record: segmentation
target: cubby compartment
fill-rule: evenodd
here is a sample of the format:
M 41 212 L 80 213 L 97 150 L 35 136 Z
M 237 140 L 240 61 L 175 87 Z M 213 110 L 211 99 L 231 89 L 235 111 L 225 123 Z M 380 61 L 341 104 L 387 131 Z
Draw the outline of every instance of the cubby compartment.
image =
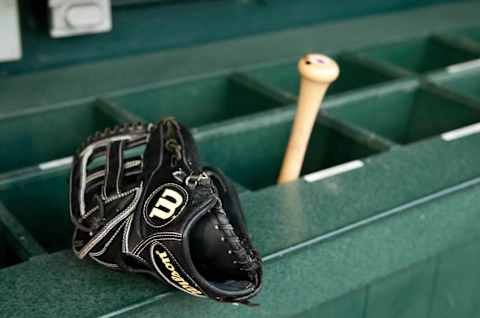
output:
M 89 135 L 100 129 L 117 124 L 114 120 L 103 112 L 96 104 L 92 102 L 64 106 L 54 109 L 15 116 L 0 118 L 0 158 L 0 173 L 33 165 L 43 162 L 70 156 Z
M 112 102 L 148 122 L 156 122 L 163 117 L 173 116 L 190 127 L 198 127 L 203 125 L 282 106 L 285 102 L 251 85 L 234 75 L 199 78 L 192 80 L 184 81 L 117 95 L 108 97 Z
M 343 57 L 334 57 L 341 70 L 339 78 L 332 84 L 327 92 L 327 95 L 332 95 L 381 83 L 394 79 L 393 75 L 374 69 L 365 64 L 353 61 Z M 285 62 L 273 65 L 260 67 L 252 70 L 246 71 L 247 75 L 259 82 L 267 85 L 293 97 L 298 95 L 299 85 L 299 75 L 297 67 L 297 61 Z
M 15 250 L 10 244 L 3 229 L 1 223 L 0 225 L 0 269 L 19 263 L 21 260 L 20 258 L 15 251 Z
M 274 184 L 278 175 L 288 141 L 292 122 L 287 120 L 281 122 L 269 123 L 239 131 L 212 134 L 199 140 L 199 148 L 202 159 L 208 164 L 220 168 L 232 179 L 251 190 L 257 190 Z M 305 159 L 302 175 L 374 154 L 379 151 L 373 149 L 342 132 L 322 123 L 324 119 L 320 118 L 314 127 Z
M 390 43 L 385 44 L 368 48 L 358 51 L 360 54 L 377 62 L 384 63 L 388 66 L 392 66 L 419 74 L 441 69 L 451 65 L 460 63 L 479 58 L 479 55 L 469 51 L 455 47 L 445 43 L 440 39 L 436 37 L 431 37 L 424 39 L 416 39 Z
M 63 170 L 37 176 L 34 176 L 16 181 L 0 189 L 0 200 L 6 208 L 45 249 L 48 253 L 71 247 L 72 226 L 69 218 L 68 189 L 68 181 L 69 171 Z
M 446 87 L 451 90 L 460 94 L 475 98 L 480 100 L 480 63 L 478 66 L 469 70 L 443 74 L 439 74 L 430 78 L 433 81 L 441 86 Z
M 427 138 L 480 121 L 480 110 L 471 105 L 466 104 L 447 94 L 442 94 L 423 87 L 414 85 L 407 87 L 378 92 L 374 92 L 355 98 L 345 99 L 325 110 L 329 115 L 353 125 L 369 130 L 399 144 L 407 144 Z

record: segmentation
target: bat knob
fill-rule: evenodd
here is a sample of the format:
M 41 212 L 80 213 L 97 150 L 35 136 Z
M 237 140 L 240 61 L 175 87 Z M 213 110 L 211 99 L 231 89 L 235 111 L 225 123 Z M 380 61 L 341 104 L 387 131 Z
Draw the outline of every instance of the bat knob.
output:
M 302 78 L 309 80 L 313 82 L 320 83 L 329 84 L 337 79 L 339 75 L 339 68 L 336 62 L 327 56 L 319 54 L 308 54 L 299 60 L 298 67 L 299 72 Z

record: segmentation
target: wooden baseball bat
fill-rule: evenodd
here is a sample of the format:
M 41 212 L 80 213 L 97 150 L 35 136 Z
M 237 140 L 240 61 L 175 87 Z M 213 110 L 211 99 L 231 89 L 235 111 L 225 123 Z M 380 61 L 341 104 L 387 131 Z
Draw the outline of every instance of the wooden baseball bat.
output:
M 324 55 L 316 54 L 308 54 L 298 61 L 298 69 L 301 77 L 300 90 L 297 108 L 289 141 L 278 180 L 278 184 L 289 182 L 297 179 L 300 175 L 301 169 L 303 165 L 304 158 L 310 137 L 323 98 L 330 84 L 338 78 L 339 74 L 339 68 L 336 62 L 332 59 Z

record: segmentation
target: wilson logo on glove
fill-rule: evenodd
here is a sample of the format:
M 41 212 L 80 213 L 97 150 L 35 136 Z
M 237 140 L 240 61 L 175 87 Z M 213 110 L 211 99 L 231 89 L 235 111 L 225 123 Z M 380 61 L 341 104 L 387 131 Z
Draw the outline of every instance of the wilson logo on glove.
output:
M 180 274 L 172 263 L 171 258 L 172 258 L 166 250 L 157 244 L 152 246 L 152 253 L 151 257 L 155 267 L 158 273 L 167 281 L 173 286 L 194 296 L 204 296 L 202 292 L 196 288 L 192 286 L 195 283 L 189 281 Z
M 147 199 L 145 205 L 144 214 L 148 224 L 155 227 L 162 227 L 168 224 L 176 218 L 183 210 L 188 200 L 188 194 L 183 188 L 176 184 L 172 183 L 168 183 L 156 189 Z

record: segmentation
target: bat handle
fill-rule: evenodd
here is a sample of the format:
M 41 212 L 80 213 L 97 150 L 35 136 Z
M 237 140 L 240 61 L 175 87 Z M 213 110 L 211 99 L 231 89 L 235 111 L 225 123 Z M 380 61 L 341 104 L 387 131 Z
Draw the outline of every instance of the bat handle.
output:
M 300 60 L 298 66 L 301 77 L 299 98 L 296 112 L 288 144 L 282 166 L 278 179 L 278 183 L 286 183 L 297 179 L 300 175 L 312 130 L 314 126 L 321 103 L 329 86 L 339 75 L 339 69 L 337 64 L 331 59 L 323 55 L 313 54 L 309 54 Z

